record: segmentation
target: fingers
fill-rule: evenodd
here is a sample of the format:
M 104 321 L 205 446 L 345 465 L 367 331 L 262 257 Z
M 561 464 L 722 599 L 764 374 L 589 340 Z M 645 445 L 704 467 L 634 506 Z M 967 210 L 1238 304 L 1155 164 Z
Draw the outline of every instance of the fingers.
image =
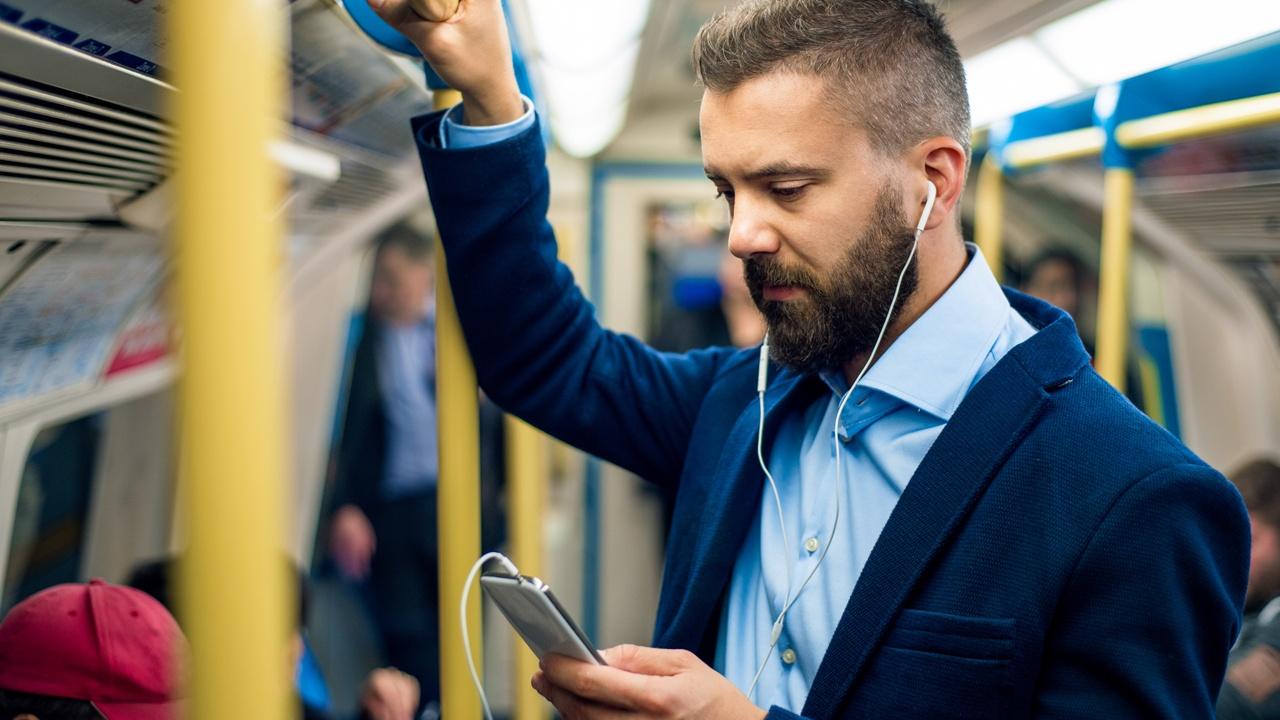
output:
M 459 5 L 459 0 L 410 0 L 410 6 L 414 13 L 425 20 L 433 22 L 442 22 L 447 20 L 455 14 Z
M 568 691 L 578 697 L 632 710 L 653 710 L 660 706 L 660 695 L 663 690 L 655 685 L 653 676 L 630 672 L 615 667 L 594 665 L 556 655 L 548 655 L 541 665 L 543 678 L 548 684 Z
M 603 650 L 601 655 L 609 666 L 630 672 L 648 675 L 670 676 L 689 668 L 691 664 L 700 662 L 696 657 L 687 651 L 662 649 L 626 644 Z
M 534 675 L 531 681 L 531 686 L 556 707 L 562 717 L 566 720 L 633 720 L 641 716 L 632 712 L 584 699 L 565 689 L 548 682 L 544 673 L 540 672 Z

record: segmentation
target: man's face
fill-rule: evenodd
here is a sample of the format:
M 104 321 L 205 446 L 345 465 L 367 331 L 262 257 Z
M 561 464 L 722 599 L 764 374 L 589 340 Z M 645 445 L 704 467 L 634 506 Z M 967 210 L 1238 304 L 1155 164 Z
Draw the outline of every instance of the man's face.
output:
M 775 359 L 803 371 L 834 369 L 871 349 L 885 320 L 899 275 L 910 252 L 914 235 L 897 181 L 903 168 L 873 151 L 863 130 L 823 102 L 829 91 L 826 82 L 814 76 L 774 73 L 747 81 L 727 93 L 705 92 L 700 116 L 704 167 L 730 206 L 729 249 L 743 261 L 748 288 L 769 323 L 770 343 Z M 915 262 L 904 276 L 895 314 L 905 305 L 916 285 Z
M 432 289 L 431 267 L 426 263 L 412 259 L 405 251 L 393 244 L 383 248 L 377 255 L 370 293 L 370 303 L 372 311 L 379 321 L 391 326 L 405 326 L 418 322 L 424 316 L 428 303 L 428 296 Z
M 1250 516 L 1252 540 L 1249 576 L 1245 604 L 1247 609 L 1256 610 L 1280 594 L 1280 530 L 1251 512 Z

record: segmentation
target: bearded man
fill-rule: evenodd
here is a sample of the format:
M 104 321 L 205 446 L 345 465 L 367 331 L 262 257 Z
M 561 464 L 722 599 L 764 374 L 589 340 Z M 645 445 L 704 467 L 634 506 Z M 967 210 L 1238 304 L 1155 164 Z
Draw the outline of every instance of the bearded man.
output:
M 1069 316 L 1044 303 L 998 286 L 979 251 L 960 236 L 960 201 L 970 160 L 968 111 L 962 62 L 936 10 L 915 0 L 756 0 L 710 19 L 695 39 L 692 62 L 704 87 L 700 120 L 705 172 L 733 213 L 728 242 L 768 323 L 768 368 L 758 368 L 761 351 L 714 348 L 676 356 L 602 328 L 557 253 L 547 221 L 548 179 L 537 118 L 516 88 L 500 0 L 466 0 L 447 23 L 426 23 L 402 0 L 370 0 L 463 96 L 462 106 L 412 122 L 464 327 L 481 385 L 498 404 L 568 442 L 675 491 L 676 498 L 653 648 L 626 646 L 605 652 L 606 668 L 550 657 L 532 682 L 568 718 L 1090 718 L 1211 717 L 1229 649 L 1238 630 L 1248 568 L 1249 523 L 1241 498 L 1226 481 L 1095 375 Z

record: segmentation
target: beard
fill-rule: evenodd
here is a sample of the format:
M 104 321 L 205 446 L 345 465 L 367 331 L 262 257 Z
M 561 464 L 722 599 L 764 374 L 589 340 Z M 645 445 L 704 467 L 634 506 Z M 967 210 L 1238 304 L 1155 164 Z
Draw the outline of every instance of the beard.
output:
M 914 229 L 902 218 L 900 197 L 886 187 L 878 194 L 870 224 L 860 239 L 851 245 L 825 280 L 802 268 L 788 268 L 771 256 L 752 257 L 743 262 L 745 278 L 751 297 L 767 321 L 771 357 L 777 362 L 803 372 L 819 372 L 839 368 L 859 355 L 870 352 L 886 322 L 897 283 L 914 242 Z M 903 277 L 901 290 L 888 323 L 896 319 L 916 289 L 918 280 L 917 264 L 913 261 Z M 793 286 L 805 289 L 805 296 L 787 301 L 765 300 L 763 294 L 765 286 Z

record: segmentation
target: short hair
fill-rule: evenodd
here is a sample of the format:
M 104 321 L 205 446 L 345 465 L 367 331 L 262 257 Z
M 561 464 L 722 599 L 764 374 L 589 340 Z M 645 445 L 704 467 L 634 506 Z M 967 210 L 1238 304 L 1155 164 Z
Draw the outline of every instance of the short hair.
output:
M 1079 290 L 1085 283 L 1086 266 L 1080 255 L 1066 246 L 1059 244 L 1053 244 L 1033 255 L 1025 265 L 1022 275 L 1023 284 L 1029 283 L 1036 271 L 1046 264 L 1052 262 L 1058 262 L 1064 264 L 1071 270 L 1075 284 Z
M 393 225 L 382 232 L 374 241 L 376 252 L 380 253 L 385 249 L 393 247 L 402 251 L 409 259 L 421 264 L 426 264 L 431 261 L 433 252 L 433 241 L 422 233 L 410 227 L 407 223 L 402 222 Z
M 1241 494 L 1250 513 L 1272 526 L 1280 530 L 1280 465 L 1268 458 L 1259 458 L 1251 461 L 1236 470 L 1229 476 Z
M 918 0 L 754 0 L 720 12 L 701 27 L 693 43 L 692 60 L 697 79 L 708 89 L 726 93 L 746 81 L 776 71 L 810 74 L 826 79 L 832 87 L 836 111 L 847 113 L 865 128 L 874 147 L 886 154 L 901 152 L 926 139 L 940 135 L 952 137 L 969 153 L 971 126 L 963 63 L 941 15 L 931 4 Z
M 106 720 L 90 701 L 25 693 L 0 688 L 0 718 L 7 720 L 22 714 L 31 714 L 42 720 Z

